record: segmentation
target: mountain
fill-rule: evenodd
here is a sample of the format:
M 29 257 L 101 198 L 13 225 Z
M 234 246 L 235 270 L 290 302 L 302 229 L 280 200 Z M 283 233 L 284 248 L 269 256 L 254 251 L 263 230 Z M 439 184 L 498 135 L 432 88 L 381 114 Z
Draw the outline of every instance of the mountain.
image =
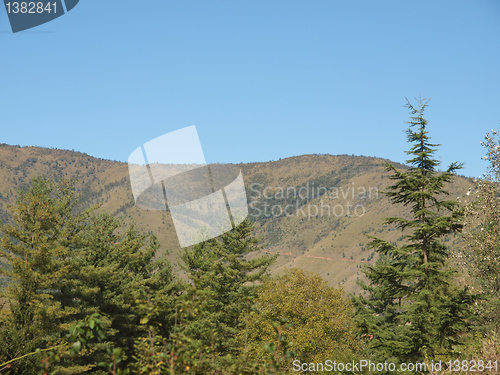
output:
M 355 281 L 362 276 L 361 269 L 363 265 L 373 263 L 376 259 L 373 252 L 365 246 L 369 240 L 365 235 L 375 235 L 396 243 L 403 242 L 402 233 L 392 226 L 383 225 L 384 218 L 390 216 L 409 216 L 408 210 L 391 204 L 382 192 L 392 183 L 383 165 L 389 160 L 372 157 L 341 155 L 305 155 L 268 162 L 241 164 L 217 164 L 211 166 L 212 174 L 218 173 L 222 185 L 230 183 L 241 170 L 245 184 L 249 206 L 249 216 L 256 225 L 256 234 L 262 237 L 262 251 L 280 254 L 272 272 L 278 273 L 286 268 L 297 267 L 318 273 L 332 285 L 342 285 L 346 291 L 359 291 Z M 77 189 L 81 192 L 83 205 L 102 204 L 101 210 L 109 212 L 129 224 L 134 223 L 144 231 L 153 231 L 159 238 L 163 251 L 168 251 L 175 265 L 180 247 L 169 211 L 148 211 L 135 205 L 129 178 L 129 171 L 127 163 L 98 159 L 82 153 L 72 151 L 34 147 L 23 147 L 0 144 L 0 221 L 11 222 L 8 205 L 15 202 L 18 188 L 26 188 L 32 177 L 41 176 L 58 179 L 65 178 L 76 181 Z M 452 198 L 464 197 L 473 180 L 461 176 L 456 176 L 448 188 Z M 453 248 L 457 246 L 459 238 L 447 238 L 446 243 Z M 406 166 L 395 163 L 398 169 Z M 182 275 L 180 268 L 175 266 L 176 271 Z

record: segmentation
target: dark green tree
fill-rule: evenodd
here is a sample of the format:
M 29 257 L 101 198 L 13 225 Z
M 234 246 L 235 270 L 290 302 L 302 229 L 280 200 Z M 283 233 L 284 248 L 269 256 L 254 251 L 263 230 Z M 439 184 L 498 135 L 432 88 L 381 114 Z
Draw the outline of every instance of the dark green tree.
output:
M 384 221 L 389 224 L 394 224 L 405 233 L 406 244 L 398 247 L 389 241 L 369 236 L 372 240 L 368 245 L 380 255 L 376 265 L 367 267 L 364 271 L 369 281 L 368 285 L 361 283 L 362 288 L 369 293 L 367 299 L 362 296 L 354 299 L 357 307 L 357 319 L 369 346 L 377 357 L 398 362 L 432 360 L 451 354 L 455 345 L 459 343 L 459 336 L 467 327 L 467 310 L 472 298 L 467 289 L 460 289 L 454 282 L 455 270 L 448 265 L 449 249 L 439 241 L 445 236 L 460 231 L 462 214 L 457 201 L 447 200 L 444 185 L 453 179 L 453 172 L 461 168 L 462 164 L 452 163 L 445 172 L 436 172 L 438 162 L 432 157 L 438 145 L 430 143 L 424 114 L 428 101 L 419 98 L 416 108 L 407 99 L 407 107 L 412 115 L 407 134 L 408 141 L 414 146 L 406 153 L 412 157 L 407 161 L 409 169 L 400 172 L 392 164 L 387 164 L 387 170 L 393 173 L 390 178 L 395 182 L 386 193 L 393 203 L 410 209 L 411 218 L 391 217 Z
M 130 226 L 124 233 L 119 233 L 123 227 L 121 223 L 109 214 L 100 214 L 90 218 L 88 225 L 79 238 L 82 248 L 73 259 L 73 264 L 77 283 L 73 293 L 77 301 L 81 318 L 95 312 L 102 314 L 107 325 L 106 336 L 108 343 L 101 345 L 101 354 L 105 353 L 105 348 L 113 346 L 124 349 L 130 355 L 122 361 L 124 365 L 128 363 L 134 353 L 134 340 L 144 334 L 144 327 L 139 324 L 142 317 L 140 303 L 149 300 L 154 300 L 155 306 L 162 311 L 158 319 L 164 334 L 170 329 L 170 317 L 172 316 L 176 297 L 180 291 L 180 284 L 174 280 L 171 266 L 165 257 L 155 260 L 159 247 L 159 243 L 154 235 L 140 234 L 134 226 Z M 93 363 L 97 363 L 96 353 L 92 353 Z
M 0 256 L 7 257 L 8 269 L 3 271 L 11 280 L 4 297 L 7 305 L 0 322 L 0 336 L 7 344 L 0 351 L 0 357 L 6 361 L 34 350 L 54 346 L 66 334 L 69 327 L 94 313 L 101 313 L 106 342 L 85 351 L 77 358 L 58 363 L 59 374 L 84 373 L 93 369 L 100 360 L 107 361 L 107 347 L 122 347 L 133 356 L 134 339 L 142 335 L 144 330 L 139 323 L 142 315 L 137 302 L 154 295 L 155 301 L 163 310 L 162 327 L 168 332 L 169 318 L 172 314 L 175 296 L 178 292 L 170 265 L 165 259 L 155 260 L 160 245 L 154 236 L 141 234 L 133 227 L 125 229 L 121 223 L 108 214 L 96 212 L 97 206 L 83 211 L 79 210 L 79 200 L 73 184 L 67 181 L 55 182 L 41 178 L 33 180 L 31 188 L 20 192 L 16 205 L 11 208 L 16 224 L 2 226 L 3 235 Z M 35 362 L 42 360 L 36 356 L 31 356 L 24 361 L 16 361 L 14 372 L 20 374 L 35 373 Z
M 256 253 L 261 249 L 257 246 L 258 240 L 253 234 L 253 226 L 247 218 L 237 227 L 215 239 L 208 240 L 192 247 L 183 252 L 181 258 L 183 262 L 181 266 L 186 272 L 192 284 L 184 298 L 199 301 L 200 308 L 196 316 L 192 316 L 186 330 L 187 334 L 198 341 L 202 347 L 208 347 L 217 355 L 233 354 L 237 352 L 236 343 L 236 336 L 244 323 L 240 319 L 241 314 L 251 304 L 257 293 L 257 285 L 267 273 L 276 256 L 264 255 L 259 257 Z
M 83 229 L 86 218 L 91 214 L 90 209 L 78 215 L 74 215 L 75 203 L 75 195 L 70 183 L 65 181 L 58 184 L 42 179 L 34 179 L 30 189 L 20 193 L 16 203 L 11 209 L 15 225 L 3 225 L 1 229 L 4 235 L 1 242 L 0 255 L 6 258 L 8 266 L 0 271 L 10 279 L 9 286 L 3 295 L 6 305 L 0 325 L 0 335 L 5 344 L 1 350 L 2 359 L 8 360 L 30 352 L 37 348 L 42 348 L 53 345 L 64 331 L 64 323 L 73 320 L 76 312 L 69 297 L 63 291 L 72 289 L 75 281 L 67 277 L 71 273 L 71 254 L 78 246 L 76 238 Z M 41 359 L 31 357 L 24 361 L 16 363 L 12 373 L 35 373 L 35 361 Z

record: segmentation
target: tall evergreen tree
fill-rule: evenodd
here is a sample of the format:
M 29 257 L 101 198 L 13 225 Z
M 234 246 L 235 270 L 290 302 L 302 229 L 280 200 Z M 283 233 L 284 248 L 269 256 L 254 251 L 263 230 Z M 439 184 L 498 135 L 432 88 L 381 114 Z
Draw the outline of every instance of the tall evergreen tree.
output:
M 235 338 L 242 323 L 239 319 L 241 314 L 256 296 L 256 285 L 267 273 L 276 256 L 263 255 L 257 258 L 256 254 L 259 250 L 257 238 L 253 236 L 253 226 L 247 218 L 237 227 L 215 239 L 208 240 L 185 251 L 181 256 L 183 268 L 192 282 L 192 287 L 187 294 L 188 298 L 200 298 L 203 307 L 198 315 L 192 319 L 186 332 L 205 346 L 209 346 L 218 354 L 235 353 Z
M 108 342 L 70 361 L 62 362 L 58 370 L 60 374 L 95 372 L 96 363 L 107 358 L 106 347 L 124 347 L 133 355 L 134 338 L 141 336 L 142 330 L 140 323 L 141 313 L 136 306 L 136 300 L 146 300 L 150 294 L 158 295 L 156 300 L 165 311 L 174 304 L 173 300 L 178 290 L 174 281 L 170 264 L 164 260 L 154 261 L 159 245 L 154 235 L 141 235 L 133 226 L 119 235 L 122 224 L 110 215 L 96 212 L 97 206 L 83 211 L 78 210 L 79 199 L 73 184 L 67 181 L 55 182 L 41 178 L 33 180 L 31 189 L 20 193 L 16 205 L 11 208 L 16 225 L 2 225 L 4 235 L 0 255 L 7 257 L 9 269 L 3 271 L 11 280 L 5 296 L 8 308 L 0 323 L 0 338 L 9 343 L 0 350 L 7 360 L 56 343 L 74 323 L 96 312 L 104 315 L 103 323 Z M 36 373 L 34 361 L 40 357 L 30 357 L 28 361 L 16 361 L 14 373 L 24 374 Z M 163 326 L 168 330 L 170 312 L 166 313 Z M 13 341 L 11 332 L 19 332 Z
M 369 285 L 361 283 L 362 288 L 369 293 L 369 298 L 359 297 L 354 299 L 357 306 L 357 321 L 368 339 L 369 347 L 381 358 L 397 362 L 421 361 L 427 358 L 432 360 L 451 353 L 459 335 L 467 326 L 467 307 L 473 299 L 466 289 L 459 289 L 454 283 L 455 272 L 447 263 L 449 252 L 446 246 L 440 242 L 444 236 L 461 231 L 462 211 L 457 207 L 458 201 L 443 199 L 448 194 L 444 189 L 444 184 L 452 180 L 454 172 L 462 166 L 453 162 L 444 173 L 436 172 L 438 162 L 432 157 L 438 145 L 430 143 L 424 113 L 428 102 L 419 98 L 416 108 L 407 99 L 407 107 L 412 115 L 407 134 L 408 141 L 414 146 L 406 153 L 412 157 L 407 161 L 410 169 L 400 172 L 392 164 L 387 164 L 387 170 L 392 172 L 391 179 L 395 182 L 386 193 L 393 203 L 408 207 L 411 213 L 411 219 L 400 217 L 386 218 L 386 223 L 395 225 L 405 233 L 406 243 L 399 247 L 386 240 L 373 237 L 369 244 L 379 255 L 379 259 L 374 266 L 367 267 L 364 271 L 369 281 Z
M 10 283 L 4 295 L 7 302 L 7 315 L 2 320 L 0 329 L 6 344 L 2 349 L 6 358 L 22 355 L 54 343 L 64 330 L 64 322 L 70 321 L 76 313 L 70 302 L 72 298 L 59 291 L 72 289 L 73 281 L 66 276 L 71 274 L 71 254 L 78 246 L 76 236 L 84 228 L 83 224 L 90 211 L 75 216 L 73 211 L 75 207 L 75 196 L 70 183 L 62 182 L 58 185 L 44 179 L 34 179 L 31 189 L 20 193 L 16 203 L 11 209 L 15 225 L 3 225 L 1 229 L 4 234 L 1 244 L 0 255 L 7 259 L 8 268 L 0 271 L 9 277 Z M 13 371 L 20 374 L 35 373 L 34 357 L 17 364 Z M 9 337 L 9 331 L 19 332 L 15 337 Z
M 85 231 L 81 233 L 79 240 L 83 247 L 73 258 L 74 277 L 78 281 L 72 293 L 78 303 L 80 319 L 97 311 L 106 317 L 104 321 L 108 323 L 106 333 L 108 345 L 125 349 L 127 353 L 133 354 L 134 340 L 143 334 L 144 327 L 139 324 L 142 314 L 137 303 L 154 297 L 156 306 L 165 313 L 159 320 L 165 331 L 169 331 L 170 319 L 173 312 L 174 301 L 179 291 L 179 284 L 175 281 L 170 264 L 165 258 L 155 259 L 160 246 L 154 235 L 140 234 L 134 226 L 129 227 L 124 233 L 118 234 L 123 225 L 109 214 L 100 214 L 91 218 Z M 94 353 L 92 363 L 97 363 Z M 124 362 L 125 364 L 130 360 L 130 355 Z

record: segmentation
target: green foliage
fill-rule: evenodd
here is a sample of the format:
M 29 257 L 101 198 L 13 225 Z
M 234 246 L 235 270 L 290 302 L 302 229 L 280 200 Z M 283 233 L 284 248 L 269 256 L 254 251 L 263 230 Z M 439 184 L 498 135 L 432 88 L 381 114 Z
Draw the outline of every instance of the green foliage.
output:
M 5 235 L 1 243 L 0 255 L 6 258 L 10 267 L 0 271 L 10 279 L 10 284 L 4 296 L 7 300 L 8 314 L 2 318 L 0 335 L 4 336 L 13 329 L 19 332 L 11 339 L 6 338 L 7 345 L 2 349 L 2 357 L 7 358 L 22 355 L 35 349 L 51 346 L 65 330 L 65 324 L 73 319 L 76 312 L 73 302 L 64 291 L 74 288 L 74 281 L 71 277 L 71 254 L 78 246 L 76 238 L 84 228 L 83 222 L 90 214 L 90 209 L 79 215 L 72 215 L 75 204 L 75 197 L 71 184 L 62 181 L 59 185 L 43 179 L 35 179 L 30 190 L 21 192 L 16 205 L 11 208 L 16 225 L 3 225 L 1 229 Z M 30 359 L 16 365 L 15 373 L 29 373 L 35 371 Z
M 304 362 L 319 362 L 331 357 L 337 360 L 351 361 L 359 348 L 359 342 L 357 338 L 357 329 L 353 319 L 353 308 L 342 291 L 328 286 L 326 282 L 317 275 L 311 274 L 299 269 L 292 269 L 286 271 L 283 275 L 267 280 L 261 287 L 253 308 L 243 314 L 241 319 L 246 321 L 247 329 L 240 331 L 239 340 L 243 345 L 243 352 L 250 358 L 263 361 L 268 356 L 264 344 L 272 341 L 275 334 L 275 328 L 272 323 L 286 318 L 287 324 L 280 333 L 286 334 L 289 340 L 293 342 L 294 359 L 298 359 Z M 285 368 L 291 370 L 290 361 Z
M 115 234 L 120 228 L 120 222 L 105 213 L 96 217 L 92 218 L 86 231 L 82 238 L 83 247 L 81 256 L 77 256 L 75 260 L 75 268 L 78 272 L 77 276 L 79 283 L 75 291 L 82 306 L 91 311 L 98 311 L 109 318 L 109 331 L 107 335 L 117 347 L 127 348 L 129 352 L 134 346 L 134 338 L 142 333 L 139 323 L 140 314 L 136 307 L 136 301 L 147 298 L 147 294 L 159 294 L 159 303 L 166 310 L 174 303 L 174 296 L 178 289 L 174 282 L 170 265 L 164 258 L 157 261 L 153 259 L 159 247 L 156 237 L 139 234 L 132 225 L 123 235 Z M 167 311 L 162 322 L 167 325 L 168 317 L 171 313 Z
M 277 343 L 269 342 L 263 346 L 263 349 L 267 351 L 268 357 L 270 353 L 271 360 L 269 365 L 265 366 L 269 368 L 271 374 L 276 374 L 286 372 L 287 366 L 290 359 L 296 354 L 293 348 L 293 342 L 289 341 L 284 332 L 289 328 L 293 326 L 293 324 L 287 322 L 287 318 L 282 318 L 278 321 L 272 321 L 270 322 L 274 330 Z M 266 363 L 264 360 L 262 363 Z
M 202 346 L 212 347 L 216 353 L 224 353 L 235 354 L 235 337 L 241 327 L 240 314 L 245 310 L 247 305 L 256 295 L 256 283 L 260 282 L 267 273 L 276 256 L 265 255 L 259 258 L 253 255 L 260 249 L 257 245 L 258 241 L 252 234 L 253 227 L 248 218 L 235 228 L 216 239 L 208 240 L 185 251 L 181 256 L 183 262 L 182 267 L 186 272 L 192 283 L 185 297 L 197 303 L 198 312 L 196 316 L 191 315 L 189 324 L 186 331 L 187 335 L 200 342 Z
M 500 190 L 500 145 L 499 134 L 496 130 L 492 133 L 486 135 L 486 141 L 481 143 L 487 150 L 487 155 L 484 159 L 490 161 L 489 172 L 484 178 L 475 181 L 474 190 L 470 189 L 467 194 L 471 199 L 465 206 L 465 217 L 464 224 L 465 244 L 461 252 L 457 254 L 460 262 L 473 278 L 474 284 L 479 290 L 484 298 L 477 306 L 477 312 L 480 317 L 480 323 L 487 332 L 500 332 Z
M 56 369 L 62 374 L 83 373 L 94 370 L 97 362 L 109 360 L 114 354 L 110 347 L 125 348 L 129 355 L 133 354 L 134 338 L 141 336 L 143 329 L 139 324 L 140 314 L 134 301 L 146 298 L 149 293 L 158 293 L 158 304 L 165 312 L 162 322 L 166 331 L 175 297 L 179 287 L 174 283 L 170 264 L 163 259 L 153 260 L 160 245 L 154 236 L 140 234 L 133 226 L 120 235 L 121 224 L 108 214 L 95 214 L 96 206 L 81 213 L 77 211 L 78 198 L 74 191 L 74 186 L 66 181 L 58 183 L 43 179 L 34 179 L 32 188 L 20 193 L 17 203 L 12 209 L 16 225 L 4 225 L 1 254 L 7 258 L 10 268 L 2 271 L 10 278 L 10 284 L 4 296 L 7 308 L 3 310 L 0 325 L 0 336 L 6 344 L 0 350 L 0 358 L 13 359 L 35 350 L 50 347 L 67 333 L 70 326 L 94 313 L 102 314 L 102 325 L 107 341 L 89 348 L 72 360 L 62 359 Z M 13 374 L 35 373 L 36 366 L 30 356 L 25 360 L 16 362 Z M 125 363 L 129 358 L 123 357 Z
M 88 317 L 83 321 L 79 322 L 70 328 L 69 333 L 64 337 L 63 342 L 50 348 L 42 349 L 37 348 L 34 352 L 28 353 L 0 364 L 0 372 L 4 369 L 10 369 L 14 363 L 34 355 L 41 355 L 47 353 L 47 355 L 42 361 L 44 369 L 44 374 L 55 363 L 59 362 L 62 358 L 57 354 L 56 350 L 74 359 L 78 355 L 82 348 L 89 348 L 95 342 L 104 340 L 104 335 L 99 314 L 93 314 L 92 316 Z M 51 374 L 56 374 L 58 370 L 51 372 Z
M 60 374 L 107 373 L 115 374 L 174 373 L 204 374 L 208 373 L 243 374 L 283 374 L 293 352 L 290 337 L 285 331 L 292 329 L 283 317 L 268 315 L 269 337 L 260 341 L 260 357 L 251 361 L 240 339 L 241 333 L 248 330 L 248 315 L 258 294 L 258 286 L 264 279 L 275 256 L 256 256 L 259 249 L 251 224 L 248 220 L 220 237 L 195 246 L 184 253 L 184 267 L 193 282 L 182 296 L 180 285 L 174 281 L 170 265 L 165 260 L 153 261 L 159 245 L 155 237 L 142 235 L 133 227 L 122 230 L 119 222 L 108 214 L 95 214 L 95 207 L 82 212 L 77 209 L 78 200 L 72 185 L 66 182 L 56 183 L 43 179 L 33 180 L 33 187 L 22 193 L 13 209 L 16 219 L 15 225 L 4 225 L 3 253 L 8 257 L 10 284 L 6 294 L 7 309 L 2 310 L 0 334 L 5 344 L 1 349 L 3 358 L 11 365 L 10 374 L 36 373 L 40 368 Z M 311 321 L 304 331 L 312 330 L 314 325 Z
M 175 327 L 168 340 L 158 335 L 156 319 L 157 310 L 151 301 L 142 305 L 145 309 L 145 315 L 140 322 L 148 327 L 148 334 L 136 340 L 136 355 L 134 355 L 134 362 L 130 363 L 126 369 L 117 369 L 115 365 L 116 359 L 106 365 L 111 374 L 129 374 L 170 375 L 179 374 L 202 375 L 208 374 L 243 375 L 254 375 L 258 374 L 275 375 L 283 375 L 288 361 L 294 354 L 291 342 L 283 332 L 291 325 L 286 323 L 286 319 L 270 322 L 274 330 L 274 335 L 269 342 L 263 344 L 264 355 L 260 360 L 251 359 L 245 354 L 233 355 L 229 354 L 223 355 L 215 353 L 213 346 L 204 348 L 201 342 L 186 335 L 186 324 L 182 323 L 185 317 L 196 314 L 193 304 L 186 300 L 181 300 L 182 309 L 176 315 L 178 323 Z
M 133 363 L 129 364 L 127 370 L 134 374 L 284 374 L 283 366 L 292 354 L 290 341 L 283 331 L 287 325 L 285 321 L 280 319 L 270 323 L 274 330 L 268 341 L 261 342 L 263 356 L 258 360 L 251 360 L 243 349 L 244 345 L 237 339 L 241 332 L 248 329 L 248 321 L 245 314 L 251 307 L 257 295 L 258 288 L 254 284 L 264 278 L 268 268 L 275 257 L 265 256 L 260 258 L 253 256 L 258 249 L 257 240 L 252 234 L 252 224 L 247 220 L 232 231 L 226 233 L 217 239 L 206 241 L 185 251 L 183 255 L 183 266 L 193 283 L 178 300 L 173 326 L 167 337 L 160 334 L 159 310 L 154 298 L 149 299 L 141 304 L 142 315 L 141 324 L 147 327 L 146 334 L 136 340 L 136 349 Z
M 399 247 L 388 241 L 373 237 L 369 244 L 380 256 L 376 264 L 366 268 L 365 273 L 370 283 L 361 285 L 369 294 L 369 298 L 359 297 L 355 299 L 358 312 L 357 319 L 368 342 L 368 346 L 378 357 L 397 362 L 421 361 L 427 358 L 432 360 L 453 352 L 461 334 L 467 327 L 467 310 L 472 301 L 469 292 L 454 285 L 455 271 L 447 266 L 449 251 L 440 241 L 444 236 L 461 231 L 461 211 L 457 206 L 457 201 L 443 199 L 447 194 L 443 186 L 452 180 L 454 171 L 462 167 L 454 162 L 444 173 L 438 173 L 434 170 L 438 164 L 432 157 L 437 145 L 429 143 L 426 121 L 423 116 L 428 102 L 420 100 L 416 108 L 408 102 L 407 106 L 412 115 L 407 132 L 408 141 L 414 145 L 407 153 L 411 156 L 409 169 L 403 173 L 388 163 L 387 169 L 393 173 L 390 178 L 395 182 L 386 193 L 393 203 L 410 207 L 412 219 L 393 217 L 386 219 L 386 223 L 394 224 L 405 233 L 406 244 Z

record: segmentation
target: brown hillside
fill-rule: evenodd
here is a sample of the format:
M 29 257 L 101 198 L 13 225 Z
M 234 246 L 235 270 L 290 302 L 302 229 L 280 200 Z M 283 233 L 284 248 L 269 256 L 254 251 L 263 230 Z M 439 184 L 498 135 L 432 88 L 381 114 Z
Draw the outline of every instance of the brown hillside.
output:
M 382 193 L 391 182 L 383 166 L 387 160 L 361 156 L 304 155 L 271 162 L 232 165 L 228 166 L 214 165 L 212 171 L 229 167 L 230 172 L 223 174 L 226 183 L 232 180 L 238 171 L 242 170 L 249 202 L 250 217 L 256 222 L 256 233 L 262 237 L 263 251 L 281 254 L 272 272 L 277 273 L 287 267 L 298 267 L 318 273 L 332 285 L 342 284 L 347 291 L 357 291 L 356 279 L 361 277 L 362 265 L 373 263 L 376 259 L 366 245 L 367 235 L 376 235 L 394 242 L 402 242 L 402 232 L 383 225 L 383 219 L 388 216 L 408 215 L 407 211 L 392 205 Z M 152 231 L 157 234 L 161 242 L 163 251 L 170 251 L 174 264 L 180 248 L 169 212 L 143 210 L 135 206 L 126 163 L 99 159 L 77 152 L 53 149 L 0 145 L 0 219 L 5 222 L 10 220 L 7 206 L 15 202 L 18 187 L 25 189 L 32 177 L 44 175 L 49 178 L 66 178 L 77 181 L 77 187 L 81 191 L 84 206 L 102 202 L 102 210 L 110 212 L 128 224 L 134 223 L 144 231 Z M 463 197 L 471 183 L 469 179 L 457 176 L 449 188 L 452 198 Z M 456 245 L 456 239 L 447 239 L 450 246 Z

